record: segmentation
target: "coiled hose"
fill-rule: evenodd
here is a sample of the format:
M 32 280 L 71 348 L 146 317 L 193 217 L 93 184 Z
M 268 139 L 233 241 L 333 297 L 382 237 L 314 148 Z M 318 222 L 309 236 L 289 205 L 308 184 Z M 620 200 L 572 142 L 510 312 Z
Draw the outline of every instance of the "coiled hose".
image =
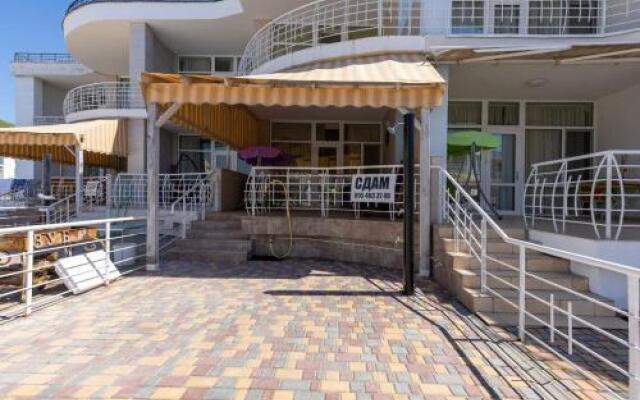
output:
M 272 256 L 278 259 L 282 260 L 289 257 L 293 250 L 293 235 L 292 222 L 289 203 L 290 203 L 289 192 L 287 185 L 283 182 L 279 180 L 273 180 L 270 185 L 281 185 L 285 196 L 285 205 L 288 227 L 289 244 L 287 251 L 283 254 L 276 254 L 274 247 L 274 240 L 273 236 L 269 236 L 269 249 Z

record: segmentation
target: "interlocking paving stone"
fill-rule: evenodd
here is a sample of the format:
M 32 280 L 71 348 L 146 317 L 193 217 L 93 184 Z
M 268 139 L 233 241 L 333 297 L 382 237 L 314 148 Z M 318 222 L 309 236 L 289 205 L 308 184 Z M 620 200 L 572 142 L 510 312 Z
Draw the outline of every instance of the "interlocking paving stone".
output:
M 178 261 L 166 264 L 160 273 L 134 275 L 81 296 L 70 298 L 25 318 L 0 324 L 0 399 L 46 399 L 105 398 L 253 400 L 385 400 L 521 398 L 603 399 L 608 396 L 567 363 L 531 344 L 523 345 L 505 331 L 489 328 L 457 303 L 451 303 L 435 285 L 427 284 L 413 299 L 399 296 L 401 278 L 397 272 L 364 266 L 331 262 L 297 260 L 280 262 L 251 262 L 241 265 L 190 264 Z M 599 351 L 626 361 L 616 348 L 584 334 L 579 337 L 598 346 Z

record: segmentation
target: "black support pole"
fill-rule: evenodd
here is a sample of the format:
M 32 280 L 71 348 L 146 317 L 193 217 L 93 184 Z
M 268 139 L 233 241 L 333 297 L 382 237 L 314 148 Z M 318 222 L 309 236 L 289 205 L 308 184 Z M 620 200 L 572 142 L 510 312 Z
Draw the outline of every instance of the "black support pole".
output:
M 404 187 L 404 266 L 403 270 L 404 278 L 404 284 L 403 295 L 410 296 L 415 293 L 414 250 L 414 201 L 415 197 L 414 176 L 414 114 L 410 113 L 404 115 L 404 173 L 403 177 Z

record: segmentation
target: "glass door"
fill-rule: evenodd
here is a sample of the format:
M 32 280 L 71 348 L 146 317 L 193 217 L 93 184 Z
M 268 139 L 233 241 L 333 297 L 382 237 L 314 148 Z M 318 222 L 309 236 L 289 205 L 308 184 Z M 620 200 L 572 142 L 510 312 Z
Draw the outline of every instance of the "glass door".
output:
M 501 146 L 486 153 L 488 153 L 483 166 L 483 176 L 490 178 L 484 180 L 483 185 L 483 189 L 490 201 L 501 214 L 508 215 L 514 215 L 520 212 L 522 181 L 522 144 L 521 135 L 515 132 L 494 132 L 495 137 L 500 138 Z
M 340 165 L 339 155 L 339 146 L 336 144 L 319 144 L 314 146 L 314 165 L 320 168 L 327 168 L 336 167 Z

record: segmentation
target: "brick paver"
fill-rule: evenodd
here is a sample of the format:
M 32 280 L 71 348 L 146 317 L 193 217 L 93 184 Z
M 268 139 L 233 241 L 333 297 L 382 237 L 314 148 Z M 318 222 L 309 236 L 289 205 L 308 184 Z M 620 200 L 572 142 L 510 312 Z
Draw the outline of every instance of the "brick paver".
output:
M 252 262 L 239 266 L 190 265 L 178 262 L 166 266 L 160 274 L 133 276 L 87 294 L 64 301 L 24 319 L 8 322 L 0 327 L 0 391 L 2 399 L 20 398 L 51 399 L 84 398 L 343 400 L 524 398 L 597 399 L 606 397 L 595 385 L 564 363 L 532 346 L 529 353 L 506 332 L 489 329 L 458 305 L 445 301 L 436 287 L 428 286 L 413 299 L 398 296 L 400 278 L 393 272 L 362 266 L 320 261 L 289 261 L 285 262 Z

